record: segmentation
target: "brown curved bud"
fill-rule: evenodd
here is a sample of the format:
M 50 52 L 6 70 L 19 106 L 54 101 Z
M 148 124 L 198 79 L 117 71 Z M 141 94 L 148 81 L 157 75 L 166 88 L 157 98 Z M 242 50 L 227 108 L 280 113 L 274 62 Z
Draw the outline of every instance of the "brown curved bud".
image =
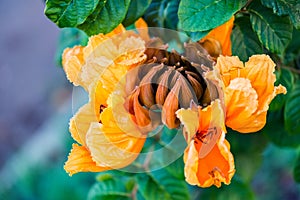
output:
M 207 51 L 212 57 L 216 58 L 220 55 L 222 54 L 222 48 L 220 42 L 212 38 L 208 38 L 202 41 L 200 41 L 200 43 Z
M 140 92 L 139 87 L 134 94 L 133 97 L 133 107 L 134 111 L 135 119 L 136 124 L 142 128 L 142 127 L 146 127 L 150 125 L 151 125 L 151 120 L 149 114 L 149 110 L 142 106 L 139 101 L 139 97 L 138 97 Z
M 200 101 L 201 104 L 205 106 L 209 105 L 211 101 L 209 89 L 207 87 Z
M 155 98 L 156 102 L 156 104 L 163 105 L 168 94 L 169 90 L 168 86 L 169 78 L 170 75 L 172 71 L 170 68 L 169 70 L 165 71 L 163 75 L 162 74 L 161 79 L 158 85 Z
M 200 99 L 203 93 L 203 89 L 201 85 L 194 77 L 189 74 L 187 74 L 187 77 L 193 88 L 195 92 L 197 99 Z
M 179 108 L 179 104 L 178 97 L 180 89 L 180 83 L 181 82 L 177 81 L 172 89 L 168 95 L 164 103 L 162 110 L 162 121 L 167 127 L 171 129 L 176 128 L 179 126 L 180 122 L 175 113 Z
M 180 89 L 178 99 L 179 97 L 179 107 L 182 108 L 187 108 L 189 107 L 192 100 L 195 102 L 197 102 L 197 98 L 195 94 L 191 85 L 189 84 L 187 79 L 182 76 L 178 79 L 178 83 L 180 84 Z
M 153 80 L 155 76 L 158 76 L 158 71 L 162 69 L 163 66 L 159 65 L 152 68 L 151 69 L 142 80 L 140 83 L 140 102 L 148 108 L 155 104 L 155 94 L 154 90 L 152 86 Z
M 138 95 L 136 94 L 137 90 L 136 89 L 132 92 L 133 93 L 129 95 L 126 99 L 124 105 L 125 109 L 132 115 L 136 114 L 134 113 L 134 109 L 133 104 L 135 95 Z

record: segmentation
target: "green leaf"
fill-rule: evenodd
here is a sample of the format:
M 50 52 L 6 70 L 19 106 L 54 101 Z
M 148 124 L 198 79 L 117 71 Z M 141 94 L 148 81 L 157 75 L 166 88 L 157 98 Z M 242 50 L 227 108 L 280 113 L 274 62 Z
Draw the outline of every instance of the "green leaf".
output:
M 294 180 L 298 183 L 300 183 L 300 151 L 298 151 L 298 154 L 296 162 L 294 168 L 293 172 L 294 178 Z
M 198 199 L 205 199 L 224 200 L 228 200 L 226 199 L 235 200 L 245 199 L 248 200 L 254 200 L 255 196 L 249 185 L 245 183 L 239 178 L 235 175 L 232 180 L 230 185 L 224 185 L 220 188 L 212 187 L 208 188 L 203 191 Z
M 265 126 L 262 130 L 262 132 L 266 135 L 269 140 L 278 146 L 283 147 L 291 147 L 295 148 L 300 146 L 300 134 L 294 135 L 296 134 L 291 135 L 290 133 L 286 131 L 284 127 L 284 117 L 283 112 L 282 110 L 274 112 L 272 111 L 268 111 L 267 122 Z
M 237 170 L 236 173 L 240 177 L 245 181 L 250 183 L 253 179 L 257 172 L 257 171 L 261 166 L 262 159 L 262 155 L 261 155 L 265 148 L 268 141 L 260 132 L 249 134 L 241 134 L 238 132 L 230 129 L 226 129 L 229 131 L 226 135 L 226 139 L 229 141 L 231 148 L 230 150 L 235 157 L 235 165 Z M 252 161 L 255 160 L 255 162 Z
M 189 37 L 190 37 L 193 42 L 197 42 L 198 41 L 207 35 L 211 30 L 206 30 L 208 31 L 201 31 L 203 32 L 197 31 L 199 32 L 186 32 Z
M 263 47 L 259 41 L 258 37 L 257 36 L 254 32 L 250 24 L 250 20 L 248 16 L 244 16 L 242 17 L 236 18 L 234 22 L 235 26 L 233 30 L 231 35 L 232 47 L 232 53 L 233 55 L 237 55 L 242 61 L 246 62 L 249 58 L 251 56 L 255 54 L 259 54 L 263 53 Z
M 189 195 L 188 190 L 186 183 L 184 179 L 180 180 L 170 174 L 167 170 L 163 169 L 151 173 L 145 174 L 140 174 L 138 177 L 138 190 L 143 197 L 144 198 L 148 200 L 156 199 L 173 200 L 184 200 L 189 199 Z
M 244 6 L 246 2 L 245 0 L 235 1 L 208 0 L 201 0 L 203 1 L 195 0 L 182 0 L 180 3 L 178 13 L 180 23 L 183 30 L 191 32 L 206 31 L 214 28 L 224 23 L 230 19 L 234 14 Z
M 130 2 L 130 0 L 108 0 L 104 1 L 100 1 L 96 8 L 90 16 L 86 19 L 84 23 L 77 27 L 83 30 L 89 35 L 94 35 L 99 33 L 103 33 L 105 34 L 110 32 L 120 24 L 125 18 Z
M 286 17 L 281 17 L 273 14 L 272 10 L 263 7 L 258 1 L 254 1 L 250 6 L 249 10 L 250 12 L 250 19 L 253 29 L 256 33 L 261 43 L 270 51 L 274 53 L 282 54 L 288 45 L 292 38 L 292 33 L 293 27 L 290 21 L 289 17 L 285 16 Z
M 178 19 L 177 11 L 178 11 L 179 0 L 169 0 L 171 1 L 165 0 L 153 0 L 148 8 L 144 14 L 144 17 L 147 22 L 149 27 L 160 27 L 173 29 L 177 29 Z
M 300 137 L 300 104 L 299 106 L 300 100 L 300 80 L 298 80 L 294 85 L 293 89 L 289 92 L 288 97 L 286 101 L 286 106 L 284 111 L 285 127 L 288 132 L 293 135 L 299 135 Z
M 278 15 L 280 16 L 285 15 L 289 15 L 290 18 L 296 28 L 299 29 L 300 27 L 300 2 L 296 0 L 261 0 L 262 4 L 267 7 L 273 9 L 273 12 Z
M 60 27 L 74 27 L 84 22 L 89 15 L 93 12 L 97 5 L 99 0 L 47 0 L 46 2 L 45 13 L 48 18 L 55 23 Z
M 88 200 L 93 200 L 108 199 L 115 200 L 113 199 L 124 200 L 130 200 L 132 187 L 126 187 L 129 181 L 130 183 L 129 185 L 133 185 L 131 184 L 132 179 L 124 179 L 124 177 L 113 175 L 115 174 L 104 173 L 100 174 L 97 178 L 98 182 L 91 188 L 88 194 Z
M 183 158 L 182 156 L 179 158 L 170 165 L 164 169 L 167 170 L 170 174 L 178 179 L 183 180 L 185 179 L 184 174 L 184 165 Z
M 146 10 L 150 4 L 151 2 L 151 0 L 131 0 L 129 6 L 128 11 L 125 18 L 122 23 L 126 27 L 132 24 L 143 15 Z
M 300 56 L 300 30 L 294 29 L 293 28 L 293 33 L 291 42 L 290 43 L 286 49 L 284 57 L 284 60 L 283 60 L 285 64 L 289 64 L 290 63 Z
M 294 78 L 293 74 L 290 70 L 283 68 L 280 69 L 275 72 L 276 73 L 277 81 L 276 79 L 275 85 L 279 85 L 280 84 L 286 87 L 288 93 L 291 91 L 294 83 Z M 286 101 L 287 95 L 281 94 L 279 94 L 273 99 L 270 105 L 270 111 L 280 110 L 284 105 Z
M 70 47 L 77 45 L 85 46 L 86 45 L 88 40 L 88 36 L 82 31 L 76 28 L 64 28 L 60 30 L 60 32 L 58 46 L 55 55 L 55 60 L 58 66 L 61 66 L 62 64 L 62 55 L 65 48 Z
M 180 1 L 181 0 L 171 0 L 173 1 L 169 1 L 165 10 L 166 15 L 165 22 L 165 28 L 176 29 L 177 29 L 178 21 L 178 9 Z

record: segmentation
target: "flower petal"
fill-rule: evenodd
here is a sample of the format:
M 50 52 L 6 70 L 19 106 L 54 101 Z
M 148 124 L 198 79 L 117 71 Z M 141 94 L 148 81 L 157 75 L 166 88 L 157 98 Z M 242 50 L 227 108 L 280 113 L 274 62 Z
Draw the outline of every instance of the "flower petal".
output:
M 138 138 L 130 136 L 123 132 L 117 128 L 104 128 L 99 124 L 93 124 L 90 129 L 87 136 L 87 144 L 89 149 L 90 149 L 93 160 L 100 166 L 105 166 L 110 167 L 115 169 L 124 167 L 128 165 L 134 161 L 137 157 L 143 146 L 146 138 Z
M 226 55 L 230 56 L 232 54 L 231 49 L 231 43 L 230 36 L 232 31 L 234 19 L 234 15 L 230 20 L 223 24 L 215 28 L 206 35 L 202 40 L 203 41 L 207 39 L 211 38 L 215 39 L 220 42 L 222 49 L 222 55 Z
M 120 43 L 119 47 L 115 46 L 113 39 L 118 39 L 116 37 L 122 37 L 120 36 L 116 36 L 111 39 L 107 39 L 96 47 L 87 60 L 85 65 L 82 68 L 81 79 L 84 84 L 85 88 L 92 91 L 99 79 L 102 83 L 103 87 L 114 88 L 118 82 L 126 73 L 130 69 L 138 65 L 146 60 L 146 55 L 144 54 L 145 46 L 145 42 L 140 38 L 131 36 Z M 110 88 L 109 91 L 113 91 Z
M 225 139 L 225 133 L 223 132 L 216 145 L 212 149 L 204 158 L 200 158 L 197 153 L 200 150 L 203 143 L 199 141 L 192 141 L 192 144 L 189 145 L 185 152 L 187 155 L 184 156 L 185 166 L 185 174 L 187 182 L 193 185 L 197 184 L 198 186 L 203 187 L 210 187 L 211 185 L 215 185 L 220 188 L 222 182 L 229 184 L 235 172 L 234 166 L 234 162 L 233 157 L 230 151 L 230 147 L 229 143 Z M 199 159 L 195 160 L 195 157 Z M 197 177 L 195 177 L 195 171 Z
M 183 109 L 183 108 L 176 111 L 176 115 L 177 117 L 181 122 L 184 126 L 184 134 L 185 140 L 187 141 L 188 145 L 196 133 L 198 128 L 199 120 L 198 112 L 191 109 L 192 108 L 187 109 Z
M 244 67 L 244 65 L 242 61 L 241 62 L 237 56 L 230 56 L 232 57 L 226 56 L 219 56 L 217 60 L 217 64 L 216 64 L 215 68 L 217 68 L 219 72 L 220 73 L 225 86 L 226 87 L 229 85 L 230 81 L 231 80 L 235 78 L 243 76 L 242 75 L 242 70 Z
M 150 39 L 150 37 L 148 33 L 148 26 L 146 22 L 145 22 L 143 18 L 139 18 L 135 23 L 135 26 L 138 30 L 139 34 L 144 41 L 149 41 Z
M 252 87 L 255 89 L 258 95 L 258 112 L 263 112 L 267 111 L 272 100 L 276 95 L 279 92 L 285 92 L 281 85 L 281 89 L 276 89 L 274 86 L 275 80 L 276 82 L 276 77 L 274 73 L 275 69 L 275 64 L 270 58 L 268 55 L 255 55 L 251 57 L 250 57 L 248 62 L 245 63 L 245 67 L 244 69 L 246 76 L 251 82 Z
M 93 108 L 93 103 L 89 102 L 80 108 L 76 114 L 71 118 L 69 126 L 69 130 L 74 140 L 83 145 L 85 145 L 85 138 L 91 123 L 94 122 L 98 122 L 98 119 L 95 113 L 94 106 Z
M 120 54 L 118 58 L 114 61 L 118 64 L 120 65 L 124 65 L 128 68 L 126 69 L 130 69 L 137 66 L 139 64 L 143 62 L 147 59 L 147 57 L 144 53 L 146 48 L 145 45 L 145 41 L 138 37 L 134 37 L 132 36 L 128 38 L 127 38 L 121 42 L 118 49 Z
M 69 173 L 70 177 L 71 176 L 76 173 L 81 172 L 98 172 L 108 170 L 112 168 L 106 167 L 97 166 L 95 162 L 93 161 L 89 151 L 85 148 L 87 147 L 76 145 L 78 144 L 73 144 L 72 147 L 72 149 L 64 166 L 65 171 Z
M 81 71 L 82 66 L 84 63 L 83 51 L 83 47 L 79 46 L 76 46 L 72 48 L 66 48 L 63 53 L 62 58 L 62 62 L 63 68 L 69 81 L 73 83 L 76 86 L 81 85 L 80 78 L 79 80 L 79 75 Z
M 91 126 L 88 132 L 87 137 L 87 145 L 91 152 L 94 161 L 99 165 L 104 166 L 108 166 L 112 168 L 121 168 L 126 166 L 133 162 L 139 154 L 144 144 L 146 138 L 140 133 L 136 132 L 139 135 L 133 136 L 125 132 L 118 127 L 118 125 L 114 119 L 113 114 L 111 108 L 106 108 L 101 115 L 101 120 L 103 124 L 95 123 Z
M 258 96 L 255 90 L 252 86 L 249 79 L 241 78 L 236 78 L 231 81 L 229 86 L 225 90 L 225 94 L 226 116 L 226 125 L 231 128 L 240 132 L 250 131 L 252 132 L 259 128 L 263 128 L 261 126 L 265 124 L 265 120 L 260 122 L 256 120 L 256 116 L 255 112 L 257 111 L 258 105 Z M 255 117 L 251 116 L 255 115 Z
M 187 148 L 185 149 L 184 156 L 184 161 L 185 165 L 184 170 L 185 178 L 188 183 L 192 185 L 199 185 L 199 181 L 197 176 L 198 168 L 198 160 L 199 160 L 198 156 L 199 154 L 197 150 L 196 151 L 195 143 L 196 142 L 192 141 L 191 142 Z

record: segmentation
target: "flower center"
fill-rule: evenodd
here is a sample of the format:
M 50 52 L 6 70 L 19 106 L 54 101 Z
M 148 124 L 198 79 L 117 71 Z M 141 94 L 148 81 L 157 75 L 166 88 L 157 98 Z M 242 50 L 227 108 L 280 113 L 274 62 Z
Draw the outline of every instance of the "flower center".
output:
M 211 101 L 206 82 L 201 74 L 205 71 L 205 66 L 201 63 L 190 62 L 186 57 L 174 51 L 168 52 L 167 50 L 154 48 L 147 48 L 145 52 L 147 56 L 147 61 L 142 65 L 134 69 L 127 73 L 126 82 L 126 91 L 128 96 L 125 104 L 128 112 L 134 116 L 134 120 L 136 124 L 144 128 L 147 127 L 147 131 L 153 129 L 153 123 L 157 124 L 162 122 L 170 128 L 177 128 L 180 124 L 175 114 L 176 111 L 181 108 L 188 108 L 193 103 L 203 106 L 207 106 Z

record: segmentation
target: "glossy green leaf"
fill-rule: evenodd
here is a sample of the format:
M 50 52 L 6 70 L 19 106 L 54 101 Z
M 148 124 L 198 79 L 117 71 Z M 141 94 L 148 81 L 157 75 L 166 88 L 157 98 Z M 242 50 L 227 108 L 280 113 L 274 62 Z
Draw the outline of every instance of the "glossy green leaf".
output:
M 193 42 L 197 42 L 198 41 L 207 35 L 211 30 L 206 30 L 208 31 L 204 31 L 200 32 L 201 31 L 195 32 L 187 32 L 187 34 L 191 39 Z
M 282 69 L 276 71 L 276 75 L 277 79 L 275 83 L 275 85 L 279 85 L 280 84 L 286 87 L 288 93 L 292 90 L 294 79 L 293 73 L 289 70 L 284 68 L 280 68 Z M 284 105 L 286 101 L 287 97 L 287 95 L 282 94 L 278 94 L 271 102 L 269 110 L 271 111 L 280 110 Z
M 298 155 L 294 168 L 293 172 L 294 178 L 294 180 L 298 183 L 300 183 L 300 151 L 298 151 Z
M 293 32 L 292 39 L 290 43 L 286 49 L 286 51 L 284 53 L 284 60 L 283 60 L 285 64 L 289 64 L 296 59 L 299 58 L 300 54 L 300 30 L 294 29 L 293 28 Z
M 55 60 L 58 66 L 61 66 L 62 64 L 62 55 L 65 48 L 70 47 L 77 45 L 85 46 L 86 45 L 88 40 L 88 36 L 82 31 L 76 28 L 64 28 L 60 30 L 59 41 L 56 51 L 55 56 Z
M 286 104 L 284 112 L 285 126 L 285 127 L 290 134 L 295 135 L 299 135 L 300 137 L 300 81 L 298 80 L 294 85 L 293 89 L 289 92 L 288 97 L 286 101 Z
M 262 132 L 266 135 L 269 140 L 278 146 L 283 147 L 291 147 L 295 148 L 300 146 L 300 134 L 294 135 L 296 134 L 291 134 L 285 130 L 284 121 L 284 117 L 283 112 L 282 110 L 274 112 L 270 111 L 269 110 L 267 118 L 267 122 L 265 126 L 262 130 Z
M 177 29 L 178 21 L 178 9 L 180 1 L 181 0 L 171 0 L 173 1 L 169 1 L 165 10 L 166 16 L 165 23 L 165 27 L 168 28 L 173 29 Z
M 245 5 L 246 1 L 242 0 L 238 1 L 231 1 L 209 0 L 204 0 L 200 1 L 198 0 L 182 0 L 180 3 L 178 13 L 180 23 L 183 30 L 191 32 L 206 31 L 214 28 L 224 23 L 230 19 L 233 15 Z
M 299 29 L 300 27 L 300 2 L 297 0 L 261 0 L 262 4 L 267 7 L 273 9 L 273 12 L 280 16 L 285 15 L 289 15 L 291 20 L 296 28 Z
M 274 53 L 282 54 L 288 45 L 292 38 L 292 33 L 293 27 L 288 16 L 282 17 L 273 14 L 272 10 L 263 7 L 258 1 L 254 1 L 249 8 L 250 12 L 250 19 L 253 29 L 256 33 L 261 43 L 270 51 Z
M 130 200 L 131 198 L 131 194 L 132 186 L 130 187 L 126 187 L 126 183 L 129 181 L 131 182 L 132 179 L 124 179 L 128 177 L 123 177 L 108 173 L 102 173 L 104 174 L 100 174 L 97 178 L 98 182 L 91 188 L 88 194 L 88 198 L 89 200 L 108 199 L 115 200 L 113 199 L 124 200 Z
M 86 19 L 93 11 L 96 7 L 99 1 L 100 0 L 47 0 L 46 2 L 45 13 L 48 18 L 55 23 L 60 27 L 74 27 L 84 22 Z
M 170 0 L 172 1 L 164 0 L 152 0 L 151 4 L 150 5 L 146 11 L 144 15 L 144 17 L 147 22 L 149 27 L 161 27 L 165 28 L 176 29 L 177 28 L 178 20 L 177 12 L 178 10 L 179 0 Z
M 228 200 L 226 199 L 235 200 L 245 199 L 248 200 L 254 200 L 255 196 L 249 185 L 245 183 L 239 178 L 235 175 L 233 179 L 232 180 L 230 185 L 224 185 L 220 188 L 212 187 L 205 189 L 200 195 L 198 199 L 205 199 L 224 200 Z
M 143 15 L 146 10 L 150 4 L 151 2 L 151 0 L 131 0 L 129 6 L 128 11 L 125 18 L 122 23 L 126 27 L 132 24 Z
M 263 47 L 259 41 L 258 37 L 257 36 L 254 32 L 250 24 L 250 20 L 248 16 L 244 16 L 242 17 L 236 18 L 234 22 L 235 26 L 233 30 L 231 35 L 232 47 L 232 53 L 233 55 L 237 55 L 241 60 L 245 62 L 249 59 L 249 57 L 255 54 L 259 54 L 263 53 Z
M 110 32 L 120 24 L 125 18 L 130 2 L 130 0 L 109 0 L 105 1 L 101 1 L 93 12 L 86 20 L 83 24 L 82 24 L 77 27 L 83 30 L 89 35 L 94 35 L 99 33 L 103 33 L 105 34 Z
M 138 177 L 138 191 L 140 192 L 144 199 L 154 199 L 175 200 L 184 200 L 189 199 L 189 195 L 188 190 L 186 183 L 184 179 L 178 179 L 170 174 L 167 170 L 163 169 L 156 171 L 146 174 L 140 174 Z

